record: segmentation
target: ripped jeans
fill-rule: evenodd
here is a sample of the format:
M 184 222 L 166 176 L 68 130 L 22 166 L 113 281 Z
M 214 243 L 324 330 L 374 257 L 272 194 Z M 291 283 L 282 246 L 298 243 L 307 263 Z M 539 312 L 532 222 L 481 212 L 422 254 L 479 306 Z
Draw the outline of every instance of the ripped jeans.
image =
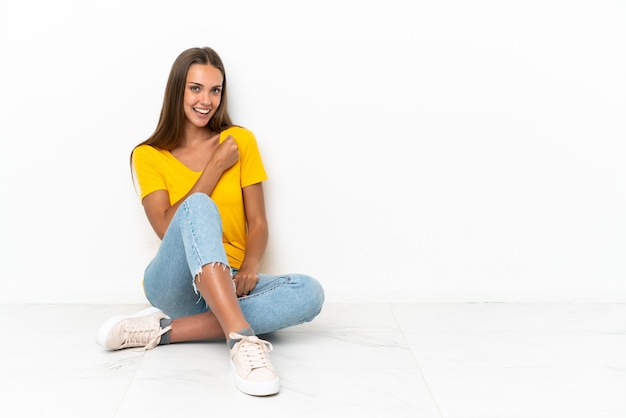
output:
M 222 241 L 222 223 L 217 207 L 213 201 L 204 193 L 197 193 L 188 197 L 179 207 L 168 228 L 155 257 L 146 268 L 144 278 L 144 291 L 149 303 L 160 309 L 173 319 L 210 311 L 210 308 L 195 288 L 195 277 L 205 264 L 221 263 L 230 269 Z M 324 291 L 317 279 L 301 274 L 291 274 L 279 275 L 259 274 L 259 282 L 249 295 L 238 298 L 244 316 L 256 334 L 263 334 L 313 320 L 320 313 L 324 300 Z M 231 269 L 232 275 L 236 274 L 237 270 Z M 222 268 L 216 264 L 214 268 Z

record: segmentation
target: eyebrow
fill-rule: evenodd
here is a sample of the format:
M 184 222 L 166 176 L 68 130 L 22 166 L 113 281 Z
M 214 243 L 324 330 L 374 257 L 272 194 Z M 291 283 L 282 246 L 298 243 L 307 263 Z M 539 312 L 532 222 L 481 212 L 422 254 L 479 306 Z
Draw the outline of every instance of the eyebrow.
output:
M 203 87 L 205 86 L 201 83 L 193 81 L 191 81 L 187 83 L 191 85 L 195 85 Z M 221 84 L 219 84 L 212 87 L 213 88 L 220 87 L 220 89 L 223 85 Z

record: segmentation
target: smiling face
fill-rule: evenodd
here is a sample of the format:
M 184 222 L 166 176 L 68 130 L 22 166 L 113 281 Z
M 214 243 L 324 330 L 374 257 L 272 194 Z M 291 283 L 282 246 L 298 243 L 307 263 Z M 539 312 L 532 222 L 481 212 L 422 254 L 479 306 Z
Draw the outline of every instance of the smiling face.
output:
M 221 71 L 209 64 L 192 64 L 189 68 L 186 79 L 183 101 L 185 116 L 188 122 L 198 127 L 205 127 L 217 110 L 220 104 L 222 95 L 223 77 Z

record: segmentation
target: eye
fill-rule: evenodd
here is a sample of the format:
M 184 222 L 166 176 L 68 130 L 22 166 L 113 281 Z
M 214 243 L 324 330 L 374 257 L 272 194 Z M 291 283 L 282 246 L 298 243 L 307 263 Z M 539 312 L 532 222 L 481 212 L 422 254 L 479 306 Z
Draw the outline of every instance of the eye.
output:
M 222 89 L 219 87 L 215 87 L 210 91 L 214 94 L 217 95 L 221 94 Z
M 198 92 L 200 91 L 200 87 L 196 85 L 192 85 L 191 87 L 190 85 L 190 90 L 193 92 Z

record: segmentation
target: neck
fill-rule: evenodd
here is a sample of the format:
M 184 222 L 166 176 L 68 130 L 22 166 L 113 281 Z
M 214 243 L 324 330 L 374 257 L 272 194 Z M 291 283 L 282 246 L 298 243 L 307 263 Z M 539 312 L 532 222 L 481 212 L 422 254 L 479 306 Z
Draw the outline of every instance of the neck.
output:
M 183 140 L 180 142 L 183 146 L 192 144 L 202 142 L 216 135 L 217 134 L 208 128 L 204 127 L 201 128 L 196 126 L 188 126 L 185 132 Z

